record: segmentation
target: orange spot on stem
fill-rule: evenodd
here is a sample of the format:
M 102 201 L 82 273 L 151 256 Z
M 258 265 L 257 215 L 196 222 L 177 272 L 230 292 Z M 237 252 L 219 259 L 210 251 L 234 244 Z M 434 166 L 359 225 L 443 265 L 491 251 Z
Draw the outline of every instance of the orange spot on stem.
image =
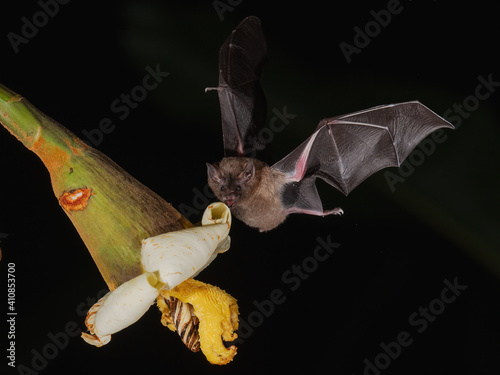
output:
M 60 204 L 66 211 L 79 211 L 84 210 L 87 206 L 88 200 L 92 194 L 90 188 L 81 188 L 65 192 L 59 199 Z

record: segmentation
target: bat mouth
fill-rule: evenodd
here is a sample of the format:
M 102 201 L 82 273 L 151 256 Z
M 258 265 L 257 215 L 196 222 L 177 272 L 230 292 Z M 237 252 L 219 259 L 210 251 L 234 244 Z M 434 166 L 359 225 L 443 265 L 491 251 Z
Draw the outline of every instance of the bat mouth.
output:
M 228 193 L 221 197 L 224 203 L 230 208 L 236 203 L 237 199 L 236 195 L 234 193 L 230 192 L 228 192 Z

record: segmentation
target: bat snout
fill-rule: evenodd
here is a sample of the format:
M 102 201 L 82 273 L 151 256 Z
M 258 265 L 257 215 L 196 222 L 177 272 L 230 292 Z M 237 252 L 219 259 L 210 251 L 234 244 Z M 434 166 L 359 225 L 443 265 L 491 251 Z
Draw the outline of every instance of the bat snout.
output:
M 223 197 L 223 200 L 226 205 L 231 208 L 233 206 L 237 199 L 236 195 L 233 193 L 229 194 L 228 194 Z

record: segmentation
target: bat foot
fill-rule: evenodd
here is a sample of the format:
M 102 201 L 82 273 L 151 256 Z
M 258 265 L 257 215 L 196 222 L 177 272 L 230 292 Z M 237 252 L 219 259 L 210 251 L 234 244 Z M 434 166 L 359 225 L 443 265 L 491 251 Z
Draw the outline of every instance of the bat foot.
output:
M 330 214 L 337 215 L 343 215 L 344 213 L 344 211 L 339 207 L 335 208 L 331 210 L 328 210 L 323 212 L 323 216 L 332 215 Z

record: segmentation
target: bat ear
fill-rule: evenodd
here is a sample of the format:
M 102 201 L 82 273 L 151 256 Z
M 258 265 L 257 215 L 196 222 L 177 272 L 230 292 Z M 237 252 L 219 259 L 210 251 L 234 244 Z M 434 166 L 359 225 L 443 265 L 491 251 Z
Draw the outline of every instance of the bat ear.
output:
M 219 170 L 213 165 L 209 163 L 206 163 L 208 177 L 212 180 L 216 182 L 220 182 L 221 180 L 221 176 Z
M 246 182 L 253 178 L 255 174 L 255 168 L 254 164 L 253 159 L 250 158 L 247 163 L 242 174 L 241 180 L 245 182 Z

